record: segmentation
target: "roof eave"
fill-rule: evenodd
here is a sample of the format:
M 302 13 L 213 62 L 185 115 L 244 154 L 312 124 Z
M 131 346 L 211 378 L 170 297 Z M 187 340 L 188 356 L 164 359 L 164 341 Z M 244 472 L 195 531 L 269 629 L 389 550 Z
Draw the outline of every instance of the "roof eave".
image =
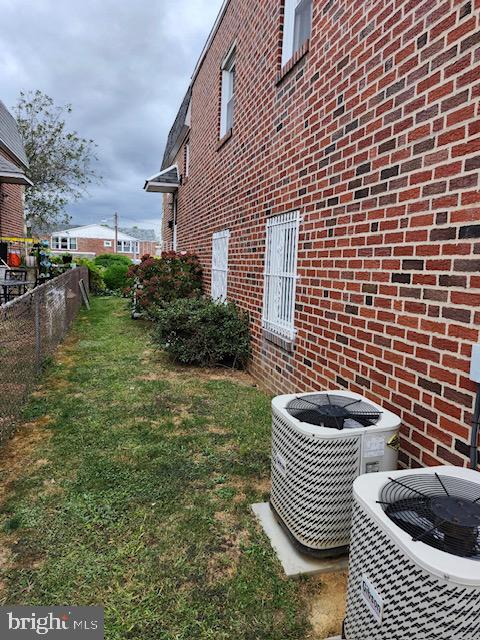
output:
M 146 181 L 145 183 L 144 190 L 149 193 L 174 193 L 179 189 L 179 184 L 171 183 L 162 183 L 155 181 Z
M 9 184 L 14 184 L 26 186 L 33 186 L 33 182 L 24 174 L 20 172 L 16 173 L 4 172 L 0 172 L 0 183 Z
M 0 149 L 1 149 L 6 153 L 19 164 L 22 169 L 27 170 L 29 169 L 29 165 L 24 162 L 11 148 L 0 139 Z
M 178 136 L 177 136 L 175 144 L 170 154 L 162 166 L 171 165 L 174 161 L 178 153 L 182 146 L 190 131 L 190 127 L 185 124 L 182 129 Z
M 212 29 L 203 48 L 191 78 L 191 84 L 193 84 L 206 56 L 208 51 L 219 28 L 228 7 L 230 0 L 224 0 Z

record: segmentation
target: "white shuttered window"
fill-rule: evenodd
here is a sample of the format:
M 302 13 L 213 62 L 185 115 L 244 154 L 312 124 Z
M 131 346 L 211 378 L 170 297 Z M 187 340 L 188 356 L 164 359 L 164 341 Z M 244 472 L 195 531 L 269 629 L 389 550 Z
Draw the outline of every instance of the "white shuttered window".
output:
M 211 293 L 212 299 L 218 301 L 225 302 L 227 298 L 228 262 L 228 249 L 230 233 L 228 229 L 213 234 L 212 239 L 212 270 Z
M 293 339 L 295 335 L 294 321 L 297 274 L 297 259 L 300 218 L 299 210 L 270 218 L 267 222 L 263 318 L 263 328 L 288 339 Z

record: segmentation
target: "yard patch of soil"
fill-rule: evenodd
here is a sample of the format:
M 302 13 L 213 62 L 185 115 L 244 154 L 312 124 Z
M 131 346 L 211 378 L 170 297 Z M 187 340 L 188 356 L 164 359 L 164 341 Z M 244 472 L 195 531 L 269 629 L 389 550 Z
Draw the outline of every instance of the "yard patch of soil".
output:
M 345 613 L 345 600 L 347 584 L 347 572 L 338 572 L 330 574 L 326 574 L 319 577 L 319 582 L 320 590 L 316 593 L 307 595 L 310 604 L 309 617 L 313 632 L 310 636 L 312 639 L 320 640 L 340 634 Z
M 0 504 L 2 504 L 8 492 L 11 485 L 15 480 L 24 475 L 25 469 L 35 463 L 35 454 L 39 446 L 45 444 L 51 436 L 51 432 L 45 428 L 53 420 L 48 414 L 33 421 L 25 423 L 19 427 L 14 436 L 6 442 L 0 450 L 0 468 L 2 480 L 0 487 Z

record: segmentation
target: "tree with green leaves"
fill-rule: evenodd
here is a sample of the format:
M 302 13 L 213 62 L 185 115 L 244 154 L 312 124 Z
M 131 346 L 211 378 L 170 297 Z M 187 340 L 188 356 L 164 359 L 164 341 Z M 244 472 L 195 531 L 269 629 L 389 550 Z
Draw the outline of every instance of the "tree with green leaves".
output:
M 93 140 L 83 138 L 75 131 L 68 131 L 66 119 L 72 111 L 71 105 L 59 106 L 47 95 L 37 90 L 32 92 L 21 92 L 15 110 L 15 114 L 24 143 L 29 165 L 28 175 L 34 184 L 25 192 L 25 206 L 27 222 L 34 230 L 50 228 L 56 224 L 69 222 L 70 218 L 65 210 L 67 205 L 87 195 L 89 186 L 102 180 L 95 171 L 96 155 L 96 146 Z

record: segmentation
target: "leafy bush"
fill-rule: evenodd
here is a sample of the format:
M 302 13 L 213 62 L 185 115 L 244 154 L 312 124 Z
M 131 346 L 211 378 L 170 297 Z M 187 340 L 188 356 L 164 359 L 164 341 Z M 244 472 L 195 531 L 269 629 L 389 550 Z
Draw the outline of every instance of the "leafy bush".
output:
M 104 280 L 107 288 L 112 291 L 124 290 L 127 284 L 127 274 L 129 269 L 128 265 L 120 263 L 114 263 L 105 269 L 104 276 Z
M 126 265 L 128 268 L 132 263 L 131 259 L 127 256 L 120 254 L 112 253 L 110 254 L 101 254 L 95 257 L 95 264 L 107 268 L 115 264 L 121 264 Z
M 188 253 L 164 252 L 160 258 L 155 258 L 149 255 L 143 256 L 140 264 L 131 266 L 128 273 L 131 294 L 136 293 L 136 303 L 137 311 L 146 313 L 151 316 L 155 316 L 157 308 L 180 298 L 198 298 L 202 293 L 203 288 L 202 281 L 202 270 L 199 260 L 195 255 Z
M 105 269 L 97 264 L 93 261 L 89 259 L 85 258 L 79 258 L 74 261 L 79 265 L 88 267 L 89 276 L 89 284 L 90 290 L 94 295 L 99 295 L 105 292 L 106 287 L 104 279 L 104 275 Z
M 194 364 L 202 366 L 228 365 L 234 367 L 242 367 L 246 365 L 250 352 L 250 336 L 248 316 L 232 303 L 224 304 L 203 298 L 187 299 L 178 300 L 158 309 L 153 337 L 154 341 L 164 348 L 175 361 L 184 364 Z

